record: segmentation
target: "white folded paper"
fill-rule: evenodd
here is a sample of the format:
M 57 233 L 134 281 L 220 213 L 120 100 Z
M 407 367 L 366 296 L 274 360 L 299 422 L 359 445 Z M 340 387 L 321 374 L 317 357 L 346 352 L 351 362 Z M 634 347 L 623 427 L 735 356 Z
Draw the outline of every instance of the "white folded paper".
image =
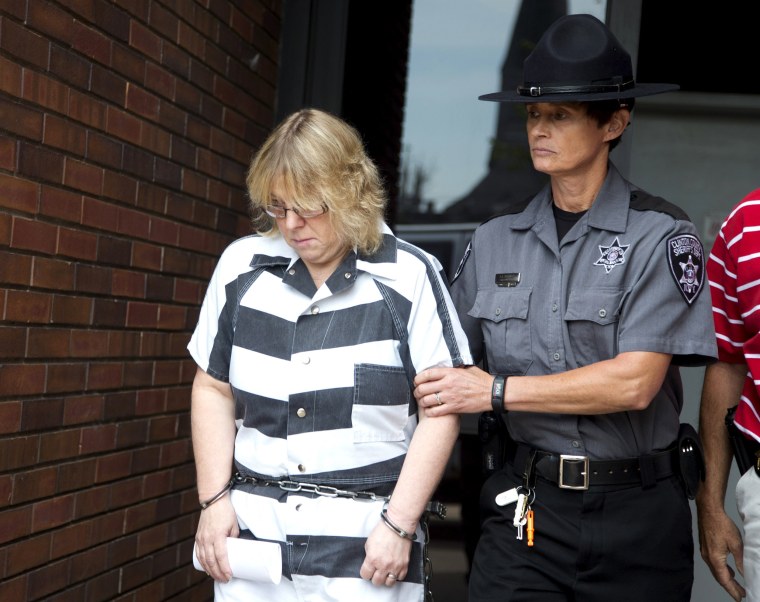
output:
M 277 543 L 235 538 L 227 538 L 227 554 L 233 577 L 248 580 L 266 582 L 277 584 L 281 581 L 282 573 L 281 547 Z M 195 545 L 193 551 L 193 565 L 198 570 L 204 570 L 197 559 Z

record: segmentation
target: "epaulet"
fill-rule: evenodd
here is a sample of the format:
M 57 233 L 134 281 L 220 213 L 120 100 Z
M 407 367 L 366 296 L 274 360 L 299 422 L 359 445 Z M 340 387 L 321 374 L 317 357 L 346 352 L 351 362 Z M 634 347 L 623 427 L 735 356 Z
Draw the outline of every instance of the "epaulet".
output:
M 687 213 L 678 206 L 660 197 L 651 194 L 643 190 L 635 190 L 631 192 L 630 203 L 631 209 L 639 211 L 654 211 L 667 214 L 676 219 L 684 221 L 691 221 Z
M 529 204 L 536 195 L 532 194 L 519 201 L 514 201 L 510 203 L 500 212 L 489 217 L 482 222 L 481 225 L 499 217 L 507 215 L 513 215 L 522 212 Z

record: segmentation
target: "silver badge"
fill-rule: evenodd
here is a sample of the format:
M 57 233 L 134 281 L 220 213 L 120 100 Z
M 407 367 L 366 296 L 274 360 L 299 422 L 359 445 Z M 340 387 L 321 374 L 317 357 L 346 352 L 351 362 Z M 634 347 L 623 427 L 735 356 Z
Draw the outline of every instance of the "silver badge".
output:
M 599 266 L 603 266 L 608 274 L 615 266 L 625 264 L 625 254 L 631 245 L 621 245 L 617 236 L 614 241 L 608 246 L 599 245 L 599 249 L 601 253 L 600 258 L 593 264 Z

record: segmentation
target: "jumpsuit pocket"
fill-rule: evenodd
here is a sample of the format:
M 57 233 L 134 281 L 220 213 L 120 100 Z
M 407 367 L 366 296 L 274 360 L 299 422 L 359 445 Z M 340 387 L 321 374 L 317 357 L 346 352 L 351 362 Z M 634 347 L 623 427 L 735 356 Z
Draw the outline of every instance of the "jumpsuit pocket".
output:
M 531 288 L 519 289 L 478 290 L 473 306 L 467 314 L 480 320 L 486 342 L 489 366 L 501 372 L 505 372 L 509 375 L 521 375 L 528 371 L 533 358 L 530 327 L 528 319 Z
M 355 443 L 366 442 L 401 441 L 405 439 L 404 429 L 408 421 L 411 391 L 405 370 L 401 367 L 366 364 L 357 364 L 354 369 L 354 386 L 352 416 L 353 439 Z
M 577 365 L 581 366 L 615 357 L 618 349 L 617 338 L 619 316 L 625 290 L 615 287 L 605 287 L 603 288 L 577 289 L 570 292 L 565 318 Z

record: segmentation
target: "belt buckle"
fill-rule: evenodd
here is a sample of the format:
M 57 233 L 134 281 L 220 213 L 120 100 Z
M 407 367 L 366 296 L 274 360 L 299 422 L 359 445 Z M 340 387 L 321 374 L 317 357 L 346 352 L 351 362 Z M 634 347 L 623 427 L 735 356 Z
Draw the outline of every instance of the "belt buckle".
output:
M 563 489 L 582 490 L 588 490 L 589 486 L 589 459 L 587 456 L 565 455 L 560 455 L 558 487 Z M 583 478 L 583 481 L 581 485 L 569 484 L 565 483 L 565 462 L 571 463 L 582 462 L 583 464 L 583 469 L 581 473 Z

